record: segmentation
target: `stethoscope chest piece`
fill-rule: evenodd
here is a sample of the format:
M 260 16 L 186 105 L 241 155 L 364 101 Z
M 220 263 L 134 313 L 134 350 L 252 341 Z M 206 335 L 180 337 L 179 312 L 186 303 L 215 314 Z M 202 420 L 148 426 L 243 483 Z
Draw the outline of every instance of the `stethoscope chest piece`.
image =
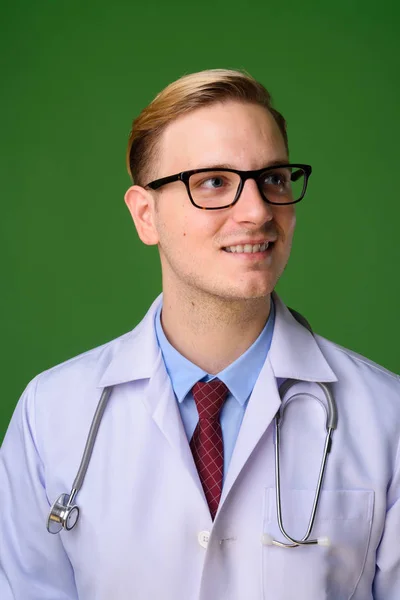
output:
M 70 494 L 64 493 L 59 496 L 52 506 L 47 521 L 47 530 L 53 534 L 57 534 L 63 529 L 67 531 L 71 530 L 76 524 L 79 518 L 79 509 L 74 500 L 82 485 L 86 473 L 101 420 L 111 392 L 112 387 L 107 387 L 103 389 L 92 423 L 78 472 L 73 483 L 72 489 Z
M 79 517 L 79 507 L 70 503 L 70 495 L 66 493 L 59 495 L 57 500 L 53 504 L 47 522 L 47 529 L 50 533 L 55 534 L 59 533 L 63 529 L 70 531 L 76 524 Z

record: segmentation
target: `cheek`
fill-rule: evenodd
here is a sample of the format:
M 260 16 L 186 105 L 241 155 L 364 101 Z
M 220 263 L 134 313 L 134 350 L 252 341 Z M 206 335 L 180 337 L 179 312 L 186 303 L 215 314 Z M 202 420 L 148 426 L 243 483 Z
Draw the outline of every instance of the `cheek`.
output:
M 184 241 L 187 247 L 195 247 L 200 251 L 205 251 L 213 248 L 213 241 L 220 227 L 219 218 L 210 211 L 206 211 L 190 206 L 179 212 L 171 225 L 175 240 Z
M 199 253 L 204 253 L 204 250 L 212 245 L 212 240 L 216 230 L 215 222 L 206 211 L 202 211 L 193 207 L 175 203 L 173 211 L 166 210 L 164 205 L 158 212 L 155 221 L 161 248 L 168 252 L 183 254 L 189 259 Z
M 293 211 L 293 212 L 289 219 L 288 231 L 290 232 L 290 236 L 292 237 L 295 229 L 296 223 L 296 214 L 294 210 Z
M 159 235 L 160 244 L 162 245 L 166 243 L 170 244 L 172 240 L 181 241 L 181 237 L 188 235 L 188 230 L 185 223 L 184 212 L 181 199 L 172 197 L 164 196 L 160 198 L 155 215 L 155 226 Z
M 296 215 L 294 206 L 287 206 L 284 210 L 280 210 L 280 212 L 275 214 L 275 220 L 277 224 L 279 229 L 281 230 L 282 238 L 284 242 L 290 242 L 293 236 L 296 224 Z M 284 209 L 281 206 L 280 209 Z

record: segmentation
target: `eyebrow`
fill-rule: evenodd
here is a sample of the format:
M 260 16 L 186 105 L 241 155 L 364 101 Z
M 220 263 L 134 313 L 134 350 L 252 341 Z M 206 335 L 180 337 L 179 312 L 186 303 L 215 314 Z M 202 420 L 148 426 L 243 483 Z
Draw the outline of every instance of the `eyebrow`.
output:
M 224 169 L 232 169 L 236 170 L 236 167 L 231 164 L 227 163 L 222 163 L 224 164 L 218 164 L 206 165 L 203 167 L 199 167 L 201 168 L 213 170 Z M 289 160 L 290 159 L 286 158 L 284 159 L 279 159 L 271 161 L 270 161 L 264 165 L 261 169 L 266 168 L 266 169 L 272 167 L 281 165 L 288 164 Z M 254 170 L 258 170 L 260 169 L 256 169 Z

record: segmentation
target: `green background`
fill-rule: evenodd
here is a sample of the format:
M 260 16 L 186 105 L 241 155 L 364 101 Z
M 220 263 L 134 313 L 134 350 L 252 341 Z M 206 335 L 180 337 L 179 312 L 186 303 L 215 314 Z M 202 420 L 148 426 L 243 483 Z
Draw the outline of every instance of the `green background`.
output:
M 393 371 L 399 372 L 399 160 L 400 118 L 399 3 L 340 0 L 330 3 L 287 0 L 283 2 L 149 2 L 30 1 L 1 3 L 1 186 L 1 346 L 2 390 L 0 404 L 0 440 L 19 396 L 33 375 L 133 328 L 161 288 L 157 249 L 141 246 L 122 197 L 130 182 L 125 171 L 124 154 L 132 118 L 167 84 L 185 73 L 215 67 L 244 68 L 266 85 L 288 122 L 292 161 L 311 163 L 314 169 L 307 198 L 298 206 L 298 226 L 291 260 L 278 289 L 285 302 L 305 314 L 317 332 L 376 361 Z

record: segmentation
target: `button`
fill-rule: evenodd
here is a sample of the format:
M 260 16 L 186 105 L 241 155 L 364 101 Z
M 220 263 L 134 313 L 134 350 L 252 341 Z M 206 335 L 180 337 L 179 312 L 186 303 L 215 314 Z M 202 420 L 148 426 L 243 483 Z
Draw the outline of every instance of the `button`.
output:
M 204 548 L 207 548 L 210 536 L 210 532 L 205 530 L 198 533 L 198 541 L 200 545 Z

